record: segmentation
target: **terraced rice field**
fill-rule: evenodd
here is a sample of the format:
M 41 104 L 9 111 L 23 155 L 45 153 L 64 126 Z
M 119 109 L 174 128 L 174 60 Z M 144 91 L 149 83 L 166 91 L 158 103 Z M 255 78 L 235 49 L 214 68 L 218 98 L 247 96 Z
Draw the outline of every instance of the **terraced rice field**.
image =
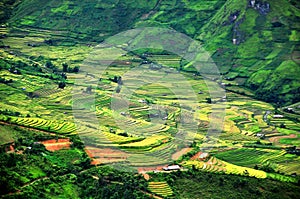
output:
M 173 195 L 173 192 L 169 185 L 165 182 L 149 182 L 148 187 L 148 188 L 152 193 L 165 197 L 169 197 Z
M 104 136 L 108 139 L 114 143 L 121 144 L 122 144 L 133 142 L 139 141 L 144 139 L 145 138 L 133 137 L 127 137 L 116 134 L 111 133 L 107 132 L 103 132 Z M 121 145 L 123 146 L 125 145 Z
M 261 149 L 241 148 L 242 149 L 237 149 L 219 153 L 215 155 L 218 158 L 236 165 L 253 168 L 257 165 L 269 165 L 277 172 L 283 173 L 289 175 L 300 172 L 300 166 L 295 162 L 299 162 L 299 158 L 297 155 L 289 154 L 284 150 Z
M 84 64 L 91 65 L 99 58 L 114 62 L 110 67 L 105 66 L 101 79 L 91 71 L 86 70 L 82 66 L 79 73 L 67 73 L 67 86 L 63 89 L 59 89 L 56 83 L 49 79 L 33 75 L 18 75 L 5 70 L 1 70 L 0 76 L 6 80 L 13 79 L 12 83 L 1 85 L 1 96 L 0 109 L 4 113 L 0 115 L 0 120 L 23 126 L 49 131 L 60 134 L 66 134 L 78 133 L 86 145 L 86 151 L 92 159 L 92 164 L 101 164 L 121 162 L 125 162 L 135 167 L 146 168 L 169 164 L 174 160 L 189 152 L 192 145 L 199 147 L 206 146 L 200 143 L 205 140 L 211 120 L 210 116 L 213 111 L 217 112 L 213 107 L 214 103 L 225 105 L 224 127 L 221 134 L 209 137 L 216 143 L 205 143 L 216 151 L 226 148 L 240 148 L 246 143 L 260 140 L 256 134 L 263 134 L 276 144 L 290 146 L 297 144 L 299 140 L 285 140 L 289 137 L 277 137 L 294 135 L 298 136 L 299 132 L 298 124 L 286 118 L 276 119 L 271 117 L 275 108 L 270 104 L 231 92 L 226 92 L 226 100 L 214 99 L 212 104 L 207 102 L 210 95 L 206 80 L 200 76 L 187 72 L 178 72 L 180 65 L 180 58 L 175 55 L 152 55 L 146 58 L 154 64 L 142 64 L 143 59 L 129 53 L 113 61 L 114 56 L 105 49 L 98 49 L 95 53 L 95 60 L 87 58 Z M 299 170 L 295 164 L 300 161 L 294 157 L 287 157 L 283 150 L 269 151 L 261 149 L 241 149 L 226 152 L 216 153 L 215 158 L 208 163 L 198 161 L 188 162 L 187 165 L 194 165 L 198 168 L 213 172 L 225 172 L 263 178 L 265 174 L 251 169 L 257 164 L 274 163 L 279 171 L 283 171 L 289 174 Z M 66 52 L 60 46 L 50 46 L 47 50 L 49 54 L 48 58 L 61 70 L 61 63 L 66 62 L 72 66 L 85 59 L 91 48 L 79 44 L 71 46 L 70 51 Z M 26 46 L 28 41 L 32 42 L 34 37 L 29 35 L 18 40 L 9 37 L 7 44 L 22 48 Z M 28 53 L 35 57 L 46 50 L 45 45 L 34 48 L 29 48 L 23 53 Z M 34 30 L 32 35 L 47 36 L 50 32 L 39 32 Z M 122 86 L 112 80 L 116 77 L 121 76 L 123 82 Z M 265 121 L 264 115 L 267 111 L 273 112 L 268 118 L 269 122 Z M 33 64 L 34 60 L 23 59 L 22 62 Z M 79 121 L 74 119 L 74 114 L 79 112 Z M 95 121 L 90 114 L 91 110 L 95 112 Z M 90 93 L 85 92 L 90 85 L 92 89 Z M 279 128 L 283 122 L 286 128 Z M 18 112 L 19 116 L 9 115 Z M 270 175 L 274 178 L 281 178 L 276 175 Z M 153 70 L 153 65 L 160 66 Z M 16 92 L 19 88 L 23 92 Z M 77 80 L 82 80 L 76 85 Z M 120 93 L 116 92 L 119 87 Z M 218 113 L 222 114 L 221 108 Z
M 47 120 L 39 118 L 21 118 L 9 116 L 10 117 L 2 116 L 0 114 L 0 119 L 3 121 L 5 121 L 22 126 L 44 130 L 54 132 L 61 134 L 68 134 L 76 131 L 76 127 L 74 123 L 67 122 L 55 121 Z
M 214 157 L 212 157 L 207 161 L 205 161 L 191 160 L 183 162 L 183 165 L 187 167 L 195 167 L 196 169 L 217 173 L 222 173 L 238 175 L 247 176 L 258 178 L 270 178 L 286 182 L 297 182 L 297 179 L 289 176 L 285 176 L 280 174 L 274 173 L 268 173 L 264 171 L 260 170 L 257 170 L 252 168 L 235 165 L 218 159 Z
M 148 137 L 141 141 L 125 144 L 119 145 L 123 148 L 136 148 L 140 149 L 147 148 L 147 149 L 161 145 L 161 143 L 165 143 L 168 142 L 169 139 L 168 136 L 162 135 L 153 135 L 155 136 Z
M 276 118 L 272 117 L 271 119 L 270 117 L 270 122 L 274 125 L 279 127 L 280 126 L 283 124 L 285 127 L 285 128 L 298 131 L 300 130 L 300 124 L 290 120 L 286 118 Z
M 262 149 L 257 149 L 239 148 L 241 149 L 231 150 L 227 151 L 216 154 L 216 157 L 229 162 L 242 166 L 247 166 L 252 167 L 258 164 L 269 161 L 270 162 L 278 163 L 283 162 L 287 159 L 283 156 L 287 153 L 283 150 Z

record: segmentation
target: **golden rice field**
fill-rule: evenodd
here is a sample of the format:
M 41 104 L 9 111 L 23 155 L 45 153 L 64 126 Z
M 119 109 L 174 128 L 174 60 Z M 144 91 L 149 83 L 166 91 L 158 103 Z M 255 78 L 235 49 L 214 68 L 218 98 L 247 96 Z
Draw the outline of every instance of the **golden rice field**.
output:
M 173 192 L 171 188 L 167 183 L 167 182 L 162 181 L 164 182 L 149 182 L 148 187 L 148 188 L 152 193 L 165 197 L 169 197 L 173 195 Z

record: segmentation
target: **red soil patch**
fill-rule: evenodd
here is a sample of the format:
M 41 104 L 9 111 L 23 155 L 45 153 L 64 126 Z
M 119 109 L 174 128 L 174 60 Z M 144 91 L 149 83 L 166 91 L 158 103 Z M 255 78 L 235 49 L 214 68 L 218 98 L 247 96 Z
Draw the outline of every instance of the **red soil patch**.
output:
M 125 152 L 108 148 L 100 148 L 90 147 L 86 147 L 85 150 L 87 154 L 92 160 L 91 164 L 94 165 L 117 162 L 124 161 L 126 160 L 128 156 Z
M 200 156 L 203 152 L 199 151 L 201 152 L 196 153 L 193 157 L 190 158 L 190 160 L 198 160 L 202 161 L 206 159 L 207 158 L 199 158 Z M 210 155 L 206 156 L 209 157 L 209 156 Z
M 276 136 L 269 138 L 269 140 L 270 142 L 278 144 L 280 140 L 280 139 L 285 138 L 295 138 L 298 136 L 295 134 L 289 134 L 291 135 L 280 136 Z
M 69 142 L 69 139 L 67 138 L 65 139 L 56 139 L 58 140 L 54 139 L 43 141 L 41 143 L 45 144 L 60 143 L 65 142 Z
M 69 149 L 71 145 L 71 143 L 69 139 L 68 138 L 66 139 L 57 139 L 57 140 L 55 139 L 43 141 L 41 142 L 45 147 L 47 150 L 51 151 L 55 151 L 63 149 Z
M 183 155 L 191 151 L 193 148 L 184 148 L 179 151 L 175 152 L 172 156 L 172 160 L 177 160 Z

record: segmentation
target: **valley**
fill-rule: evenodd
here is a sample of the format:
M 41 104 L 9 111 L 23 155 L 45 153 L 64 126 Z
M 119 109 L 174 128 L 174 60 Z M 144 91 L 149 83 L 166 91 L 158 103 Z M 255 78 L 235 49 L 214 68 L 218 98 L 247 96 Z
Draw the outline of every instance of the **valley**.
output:
M 248 5 L 249 1 L 152 1 L 146 2 L 118 1 L 115 5 L 102 0 L 95 4 L 91 2 L 84 5 L 79 2 L 64 1 L 56 6 L 57 1 L 41 1 L 43 12 L 33 9 L 32 2 L 26 0 L 18 3 L 11 18 L 0 29 L 1 38 L 0 58 L 0 90 L 1 184 L 1 198 L 28 198 L 32 197 L 59 198 L 194 198 L 223 198 L 212 191 L 222 189 L 233 198 L 269 198 L 275 195 L 284 198 L 295 198 L 299 196 L 299 177 L 300 173 L 299 68 L 298 58 L 299 36 L 299 24 L 294 21 L 300 17 L 299 8 L 283 0 L 270 2 L 270 13 L 264 19 L 259 11 Z M 232 29 L 239 22 L 238 28 L 244 36 L 238 45 L 232 43 Z M 178 31 L 197 41 L 186 45 L 185 40 L 171 31 Z M 169 41 L 165 33 L 171 35 L 175 43 L 155 41 L 157 35 Z M 286 13 L 287 9 L 291 13 L 284 15 L 281 26 L 275 13 Z M 226 24 L 232 13 L 238 13 L 234 23 Z M 291 30 L 288 40 L 279 37 L 287 29 Z M 175 171 L 165 169 L 172 165 L 177 165 Z M 149 39 L 149 46 L 143 44 Z M 173 53 L 183 51 L 184 55 Z M 87 16 L 79 21 L 82 14 Z M 96 26 L 96 20 L 102 21 Z M 265 26 L 269 21 L 273 23 Z

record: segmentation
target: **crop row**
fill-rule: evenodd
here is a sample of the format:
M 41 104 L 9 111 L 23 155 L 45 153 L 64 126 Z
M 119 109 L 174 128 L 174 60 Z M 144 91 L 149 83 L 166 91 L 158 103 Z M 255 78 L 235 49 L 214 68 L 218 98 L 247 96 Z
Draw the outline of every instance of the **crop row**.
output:
M 232 150 L 216 154 L 216 157 L 229 162 L 242 166 L 254 166 L 255 164 L 259 164 L 264 162 L 267 161 L 276 162 L 280 162 L 285 160 L 284 154 L 286 153 L 283 149 L 282 151 L 278 150 L 272 150 L 254 149 L 242 148 L 240 149 Z
M 148 188 L 151 192 L 164 197 L 168 197 L 173 195 L 173 192 L 169 185 L 165 182 L 149 182 Z
M 151 148 L 161 145 L 164 142 L 166 142 L 170 139 L 165 135 L 154 135 L 150 137 L 148 137 L 146 138 L 141 141 L 125 144 L 120 145 L 121 147 L 126 148 L 137 148 L 139 149 L 152 147 Z
M 64 134 L 73 132 L 77 129 L 76 128 L 75 124 L 68 122 L 59 122 L 47 120 L 39 118 L 23 118 L 13 117 L 1 116 L 0 120 L 6 121 L 23 126 L 39 129 L 54 132 Z
M 185 161 L 183 165 L 189 167 L 194 167 L 200 170 L 208 171 L 209 172 L 213 172 L 217 173 L 220 172 L 228 174 L 232 174 L 260 178 L 269 178 L 285 182 L 297 182 L 297 179 L 290 176 L 285 176 L 280 174 L 274 173 L 267 173 L 264 171 L 254 169 L 246 167 L 240 166 L 235 165 L 218 159 L 213 157 L 208 161 L 206 162 L 194 160 Z
M 34 92 L 39 96 L 42 97 L 47 97 L 54 94 L 58 93 L 62 91 L 62 89 L 59 89 L 55 87 L 55 88 L 48 89 L 42 88 L 44 89 L 40 89 Z
M 158 158 L 166 160 L 171 161 L 172 156 L 175 152 L 177 147 L 173 141 L 161 145 L 152 149 L 146 153 L 146 155 L 158 157 Z
M 239 166 L 220 160 L 216 158 L 212 157 L 209 161 L 205 162 L 203 162 L 195 160 L 186 161 L 183 165 L 190 167 L 194 165 L 197 169 L 205 170 L 205 171 L 218 173 L 219 172 L 223 172 L 227 174 L 233 174 L 238 175 L 249 176 L 259 178 L 266 178 L 267 176 L 266 172 L 246 167 Z
M 128 137 L 127 135 L 127 137 L 116 134 L 111 133 L 107 132 L 103 132 L 103 133 L 106 137 L 106 138 L 115 143 L 122 144 L 133 142 L 140 141 L 144 139 L 145 138 L 135 137 Z

